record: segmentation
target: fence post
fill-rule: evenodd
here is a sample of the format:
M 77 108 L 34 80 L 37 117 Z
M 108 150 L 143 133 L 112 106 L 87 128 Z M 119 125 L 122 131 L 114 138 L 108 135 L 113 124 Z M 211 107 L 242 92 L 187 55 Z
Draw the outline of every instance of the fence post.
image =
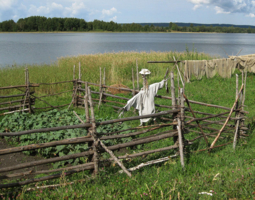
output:
M 91 90 L 89 86 L 88 88 L 88 94 L 90 106 L 91 114 L 91 118 L 90 122 L 92 123 L 92 127 L 90 128 L 89 129 L 89 133 L 92 137 L 94 141 L 92 146 L 94 153 L 93 157 L 94 165 L 94 175 L 97 175 L 98 173 L 99 158 L 98 151 L 98 147 L 99 143 L 98 138 L 96 132 L 96 127 L 94 111 L 93 103 L 91 95 Z
M 133 67 L 132 69 L 132 76 L 133 88 L 132 95 L 135 96 L 135 85 L 134 74 Z
M 139 76 L 138 63 L 137 58 L 136 61 L 136 68 L 137 82 L 137 90 L 140 90 L 139 85 Z
M 242 105 L 241 110 L 244 111 L 244 106 L 245 98 L 246 88 L 247 74 L 247 70 L 245 73 L 244 85 L 243 96 L 242 101 Z M 244 119 L 242 119 L 241 121 L 241 125 L 243 128 L 244 124 Z M 241 116 L 244 116 L 242 113 Z
M 27 96 L 28 97 L 26 97 L 28 101 L 28 105 L 29 113 L 31 114 L 32 113 L 31 106 L 31 101 L 30 92 L 30 88 L 29 73 L 28 68 L 26 68 L 27 78 L 27 85 L 26 83 L 27 87 L 26 92 Z M 26 104 L 26 101 L 23 103 Z
M 81 65 L 79 61 L 79 76 L 78 81 L 80 81 L 81 81 Z M 79 90 L 77 100 L 76 102 L 78 107 L 79 101 L 79 100 L 81 97 L 81 91 Z M 82 89 L 81 88 L 81 83 L 79 82 L 78 85 L 78 89 Z
M 76 105 L 76 100 L 77 86 L 77 80 L 74 78 L 76 78 L 75 75 L 75 64 L 73 67 L 73 96 L 72 100 L 73 102 L 72 103 L 75 108 Z
M 102 71 L 100 66 L 100 87 L 99 91 L 100 89 L 99 94 L 100 92 L 99 97 L 99 101 L 98 108 L 99 110 L 102 101 L 103 95 L 102 82 Z
M 178 127 L 177 125 L 178 133 L 179 148 L 180 158 L 181 164 L 184 169 L 185 164 L 184 166 L 184 156 L 183 147 L 184 149 L 183 139 L 184 125 L 185 127 L 184 121 L 185 109 L 184 104 L 185 98 L 184 100 L 183 89 L 182 87 L 180 90 L 181 109 L 180 116 L 178 119 Z
M 89 113 L 88 98 L 88 84 L 86 81 L 85 86 L 85 91 L 84 102 L 85 112 L 86 118 L 86 122 L 89 123 L 90 121 Z
M 236 125 L 236 128 L 234 136 L 233 145 L 233 149 L 235 149 L 236 148 L 237 140 L 239 136 L 239 128 L 240 120 L 236 120 L 235 127 Z M 239 87 L 238 80 L 238 74 L 236 74 L 236 95 L 235 97 L 237 100 L 238 96 Z M 236 111 L 235 114 L 236 117 L 240 117 L 240 112 L 238 111 Z M 239 101 L 237 101 L 236 106 L 236 110 L 238 109 L 239 105 Z
M 172 72 L 170 73 L 171 81 L 171 89 L 172 105 L 172 110 L 175 110 L 177 108 L 176 103 L 175 91 L 174 80 L 174 73 Z M 174 143 L 178 142 L 177 141 L 178 137 L 176 136 L 173 137 Z M 173 116 L 174 121 L 176 117 L 176 113 L 173 113 L 172 118 Z M 173 130 L 176 130 L 177 128 L 177 126 L 175 125 L 173 125 Z

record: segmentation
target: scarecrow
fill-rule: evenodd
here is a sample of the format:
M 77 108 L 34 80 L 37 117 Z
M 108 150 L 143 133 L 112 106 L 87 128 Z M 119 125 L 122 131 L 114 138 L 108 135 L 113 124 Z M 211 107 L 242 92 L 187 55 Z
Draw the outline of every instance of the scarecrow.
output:
M 122 112 L 120 113 L 119 118 L 123 113 L 125 111 L 129 111 L 132 106 L 137 110 L 139 111 L 139 116 L 141 116 L 155 113 L 155 109 L 154 98 L 156 95 L 159 89 L 163 88 L 164 85 L 167 81 L 166 77 L 160 82 L 149 85 L 148 86 L 147 77 L 152 73 L 147 69 L 143 69 L 138 73 L 142 75 L 143 81 L 143 87 L 139 92 L 139 93 L 129 100 L 128 101 L 126 105 L 122 108 Z M 143 119 L 140 119 L 141 125 L 142 125 L 147 122 L 152 118 L 147 118 Z

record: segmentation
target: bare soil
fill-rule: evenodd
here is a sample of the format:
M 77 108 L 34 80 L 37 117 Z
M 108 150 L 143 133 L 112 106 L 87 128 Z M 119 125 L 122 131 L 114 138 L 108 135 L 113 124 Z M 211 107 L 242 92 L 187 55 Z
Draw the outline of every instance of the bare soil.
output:
M 44 159 L 44 158 L 37 156 L 28 156 L 24 154 L 21 152 L 17 153 L 8 154 L 4 155 L 0 155 L 0 168 L 4 168 L 17 165 L 23 163 L 35 161 Z M 50 165 L 46 164 L 45 165 L 41 165 L 33 167 L 26 168 L 18 170 L 11 171 L 9 172 L 5 172 L 0 174 L 0 182 L 2 182 L 1 180 L 1 176 L 3 176 L 9 174 L 25 172 L 29 171 L 33 172 L 34 171 L 42 170 L 46 170 L 50 169 Z M 3 149 L 12 148 L 12 146 L 8 145 L 6 141 L 4 139 L 0 139 L 0 150 Z M 30 176 L 25 176 L 21 178 L 30 178 Z

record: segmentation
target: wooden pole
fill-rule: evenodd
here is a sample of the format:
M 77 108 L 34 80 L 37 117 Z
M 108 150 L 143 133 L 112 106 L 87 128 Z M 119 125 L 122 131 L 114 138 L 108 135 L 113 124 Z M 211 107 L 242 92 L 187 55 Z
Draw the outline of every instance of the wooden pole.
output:
M 182 132 L 182 127 L 181 123 L 182 124 L 180 119 L 178 117 L 177 121 L 178 119 L 178 124 L 177 128 L 178 132 L 179 146 L 180 159 L 182 167 L 184 168 L 185 167 L 184 162 L 184 158 L 183 147 Z
M 181 101 L 181 110 L 180 108 L 181 112 L 180 115 L 181 113 L 181 120 L 180 118 L 182 125 L 181 123 L 183 129 L 185 125 L 185 103 L 184 105 L 185 102 L 184 95 L 182 87 L 180 90 L 180 94 L 181 98 L 180 97 Z
M 81 81 L 81 65 L 79 61 L 79 79 L 77 80 Z M 78 83 L 78 87 L 80 90 L 81 86 L 81 84 L 79 81 Z M 77 101 L 80 97 L 81 93 L 79 90 L 78 94 L 78 98 Z
M 94 175 L 97 175 L 98 173 L 99 164 L 98 151 L 98 142 L 99 144 L 98 138 L 96 134 L 96 126 L 95 119 L 94 110 L 91 94 L 91 90 L 89 86 L 88 88 L 88 94 L 90 106 L 91 114 L 91 120 L 92 126 L 93 127 L 89 128 L 89 132 L 90 134 L 93 138 L 94 142 L 92 147 L 93 149 L 94 154 L 93 156 L 93 160 L 95 164 L 94 165 Z
M 246 91 L 246 87 L 247 75 L 247 70 L 245 73 L 244 86 L 243 95 L 241 103 L 241 111 L 244 111 L 245 95 Z M 243 119 L 240 121 L 241 127 L 244 126 L 244 120 Z M 245 116 L 244 115 L 243 112 L 240 113 L 241 117 Z M 244 132 L 242 131 L 241 131 L 242 133 Z
M 30 85 L 29 74 L 28 68 L 26 69 L 27 73 L 27 96 L 28 102 L 29 106 L 28 104 L 29 113 L 31 114 L 32 113 L 31 104 L 30 90 L 30 86 L 28 85 Z M 24 103 L 25 105 L 25 102 Z
M 178 97 L 177 102 L 178 100 L 178 105 L 180 105 L 180 89 L 179 91 L 180 85 L 180 79 L 177 73 L 177 79 L 178 85 L 177 89 L 178 93 Z
M 79 80 L 81 80 L 81 65 L 79 61 Z
M 132 95 L 135 96 L 135 85 L 134 74 L 133 67 L 132 69 L 132 76 L 133 88 Z
M 176 100 L 175 93 L 174 78 L 174 73 L 172 72 L 170 73 L 171 81 L 171 89 L 172 105 L 172 110 L 173 110 L 177 109 Z M 175 136 L 173 138 L 174 143 L 176 143 L 178 138 L 179 137 Z M 177 113 L 173 113 L 172 116 L 174 120 L 175 120 Z M 175 125 L 173 125 L 173 129 L 176 130 L 177 128 L 177 126 Z
M 232 107 L 227 119 L 226 120 L 223 126 L 220 130 L 218 134 L 213 142 L 210 147 L 211 150 L 215 144 L 220 136 L 221 134 L 221 133 L 225 127 L 229 120 L 231 115 L 232 114 L 237 102 L 241 92 L 242 92 L 244 85 L 242 84 L 241 88 L 235 101 L 233 106 Z
M 175 64 L 176 68 L 177 66 L 178 73 L 180 77 L 180 79 L 182 83 L 183 87 L 184 85 L 184 83 L 179 69 L 177 62 Z M 173 55 L 174 61 L 176 61 L 175 57 Z
M 73 80 L 75 80 L 75 64 L 73 67 Z
M 176 109 L 176 100 L 175 93 L 174 78 L 174 73 L 172 72 L 170 73 L 171 79 L 171 92 L 172 102 L 173 110 Z
M 85 86 L 85 94 L 84 101 L 85 107 L 84 105 L 85 109 L 86 121 L 88 124 L 90 121 L 89 113 L 88 98 L 88 84 L 86 81 Z
M 75 98 L 78 87 L 77 89 L 77 80 L 74 78 L 76 78 L 75 75 L 75 64 L 73 67 L 73 93 L 72 100 L 68 108 L 69 109 L 72 103 L 75 107 L 75 102 L 76 98 Z
M 233 149 L 237 148 L 236 147 L 238 137 L 239 133 L 239 126 L 240 120 L 237 120 L 236 123 L 236 127 L 234 136 L 233 145 Z M 236 94 L 235 98 L 237 99 L 238 97 L 239 84 L 238 83 L 238 74 L 236 74 Z M 240 116 L 240 112 L 236 111 L 235 116 L 238 117 Z M 239 102 L 237 101 L 236 106 L 236 110 L 237 110 L 239 106 Z
M 136 61 L 136 68 L 137 82 L 137 90 L 140 90 L 139 83 L 139 76 L 138 63 L 137 58 Z
M 99 100 L 98 109 L 99 109 L 101 104 L 103 95 L 102 84 L 102 75 L 101 66 L 100 69 L 100 89 L 99 93 L 100 91 L 100 96 Z

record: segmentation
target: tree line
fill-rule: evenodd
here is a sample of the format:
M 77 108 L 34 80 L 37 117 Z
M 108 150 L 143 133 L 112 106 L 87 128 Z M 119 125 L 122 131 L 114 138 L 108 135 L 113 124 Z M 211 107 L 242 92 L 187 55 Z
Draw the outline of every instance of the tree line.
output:
M 181 27 L 174 23 L 170 22 L 168 27 L 154 26 L 154 24 L 141 26 L 143 25 L 137 23 L 127 24 L 118 24 L 112 21 L 106 22 L 99 20 L 95 20 L 91 22 L 88 22 L 83 19 L 73 18 L 59 18 L 55 17 L 53 18 L 49 18 L 41 16 L 30 16 L 32 17 L 23 18 L 19 19 L 16 23 L 14 20 L 10 20 L 4 21 L 0 23 L 0 32 L 41 32 L 64 31 L 105 31 L 128 32 L 169 32 L 173 31 L 188 32 L 208 32 L 231 33 L 255 33 L 255 28 L 226 27 L 216 26 L 194 26 L 191 23 L 189 27 L 185 26 Z

